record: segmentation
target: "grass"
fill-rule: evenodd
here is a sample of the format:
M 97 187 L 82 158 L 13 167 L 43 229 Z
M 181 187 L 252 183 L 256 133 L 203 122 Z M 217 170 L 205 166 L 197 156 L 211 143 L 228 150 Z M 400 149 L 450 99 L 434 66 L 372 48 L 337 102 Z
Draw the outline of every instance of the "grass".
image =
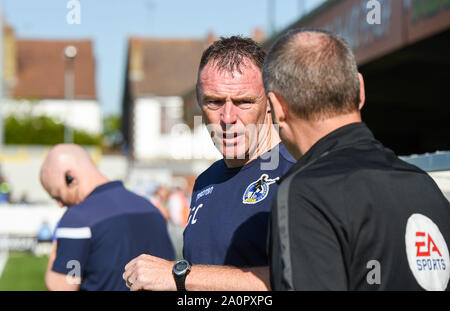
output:
M 48 256 L 42 256 L 38 257 L 28 252 L 9 252 L 9 257 L 0 279 L 0 291 L 45 291 L 46 289 L 44 278 L 48 260 Z

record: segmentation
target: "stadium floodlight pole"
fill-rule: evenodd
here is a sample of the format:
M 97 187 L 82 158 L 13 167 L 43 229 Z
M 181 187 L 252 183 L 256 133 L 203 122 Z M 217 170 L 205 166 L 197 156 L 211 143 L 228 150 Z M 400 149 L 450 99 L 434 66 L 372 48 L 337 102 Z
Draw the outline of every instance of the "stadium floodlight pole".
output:
M 67 45 L 64 50 L 65 62 L 65 99 L 68 100 L 68 105 L 72 106 L 72 102 L 74 98 L 74 60 L 77 54 L 77 50 L 75 46 L 71 45 Z M 69 106 L 66 110 L 66 117 L 64 124 L 64 142 L 69 143 L 73 142 L 73 131 L 68 122 L 68 119 L 70 116 L 67 111 L 70 111 Z
M 298 3 L 299 15 L 301 19 L 306 13 L 307 1 L 307 0 L 298 0 Z
M 269 35 L 274 35 L 276 31 L 275 19 L 276 11 L 275 0 L 268 0 L 268 11 L 269 29 Z

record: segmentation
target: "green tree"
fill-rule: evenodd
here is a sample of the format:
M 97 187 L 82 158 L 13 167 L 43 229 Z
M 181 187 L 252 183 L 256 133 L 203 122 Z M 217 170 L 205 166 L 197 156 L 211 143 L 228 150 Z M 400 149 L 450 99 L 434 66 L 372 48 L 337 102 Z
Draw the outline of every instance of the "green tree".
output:
M 109 115 L 103 119 L 103 140 L 104 148 L 112 150 L 116 150 L 119 149 L 123 141 L 123 136 L 121 130 L 121 116 L 117 115 Z
M 53 145 L 64 142 L 64 125 L 47 116 L 41 116 L 33 117 L 31 116 L 19 117 L 11 115 L 4 120 L 4 138 L 5 144 L 16 144 L 39 145 Z M 74 130 L 73 135 L 74 139 L 74 143 L 82 145 L 95 145 L 100 146 L 102 142 L 102 135 L 95 135 L 79 130 Z

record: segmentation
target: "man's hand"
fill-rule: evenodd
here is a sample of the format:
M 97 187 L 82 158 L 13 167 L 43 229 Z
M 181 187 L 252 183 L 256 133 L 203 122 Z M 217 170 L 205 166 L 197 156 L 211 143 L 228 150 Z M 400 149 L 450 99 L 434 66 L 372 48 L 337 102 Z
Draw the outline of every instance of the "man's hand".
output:
M 123 278 L 130 290 L 135 291 L 139 290 L 162 291 L 176 291 L 176 285 L 172 273 L 173 262 L 149 255 L 140 255 L 129 262 L 125 267 L 125 271 L 123 275 Z
M 270 290 L 269 270 L 269 266 L 248 268 L 240 268 L 225 266 L 215 266 L 193 265 L 185 283 L 186 289 L 190 291 L 196 290 L 229 291 L 263 291 Z M 172 274 L 172 270 L 174 262 L 169 261 L 149 255 L 141 255 L 128 263 L 125 267 L 125 272 L 123 278 L 127 285 L 131 290 L 176 291 L 176 284 Z

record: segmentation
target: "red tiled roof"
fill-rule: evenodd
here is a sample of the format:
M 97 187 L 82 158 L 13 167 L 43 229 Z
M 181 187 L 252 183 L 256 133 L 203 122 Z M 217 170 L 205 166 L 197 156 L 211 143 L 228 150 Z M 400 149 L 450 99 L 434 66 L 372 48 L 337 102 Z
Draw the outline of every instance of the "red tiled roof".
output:
M 190 89 L 195 85 L 197 77 L 197 71 L 201 56 L 204 50 L 208 45 L 207 40 L 179 40 L 149 39 L 131 38 L 129 44 L 129 57 L 128 61 L 129 69 L 129 78 L 133 95 L 137 97 L 149 95 L 166 96 L 180 96 Z
M 77 49 L 77 54 L 74 60 L 75 86 L 74 97 L 77 99 L 96 99 L 95 76 L 95 62 L 93 54 L 91 41 L 49 41 L 27 40 L 17 40 L 17 83 L 13 89 L 13 95 L 15 98 L 22 97 L 48 99 L 54 99 L 65 98 L 64 79 L 66 62 L 64 56 L 64 50 L 67 45 L 74 45 Z

